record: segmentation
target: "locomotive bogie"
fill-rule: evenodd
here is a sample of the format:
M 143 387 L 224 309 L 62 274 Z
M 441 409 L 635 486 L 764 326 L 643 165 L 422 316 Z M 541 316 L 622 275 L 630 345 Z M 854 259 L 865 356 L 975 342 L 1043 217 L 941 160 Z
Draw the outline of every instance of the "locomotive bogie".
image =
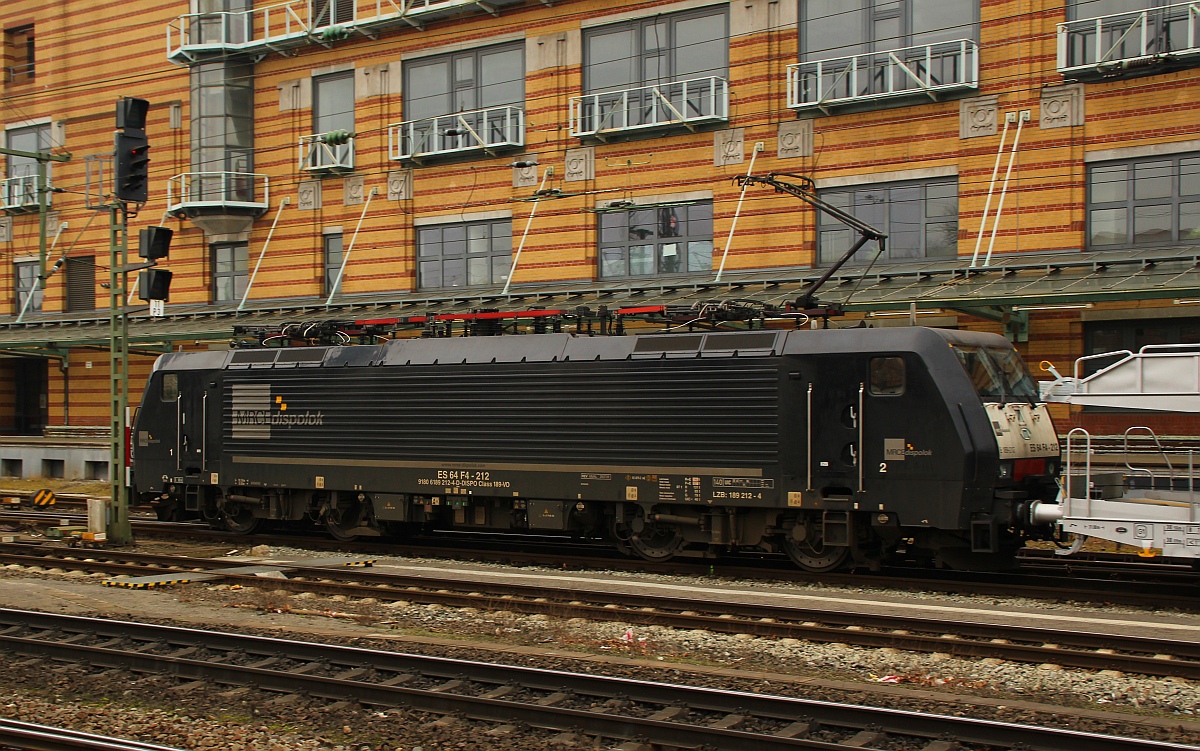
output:
M 817 572 L 854 564 L 876 566 L 902 548 L 963 565 L 1010 556 L 1023 539 L 1045 531 L 1020 527 L 1024 504 L 1052 498 L 1057 444 L 1046 408 L 1031 403 L 1020 360 L 1002 337 L 915 328 L 902 330 L 776 331 L 611 337 L 545 334 L 495 339 L 394 340 L 378 346 L 293 348 L 164 355 L 155 367 L 134 427 L 135 490 L 173 518 L 191 514 L 238 531 L 253 531 L 263 520 L 314 523 L 338 539 L 438 529 L 536 533 L 608 540 L 630 554 L 654 560 L 749 548 L 785 552 L 799 565 Z

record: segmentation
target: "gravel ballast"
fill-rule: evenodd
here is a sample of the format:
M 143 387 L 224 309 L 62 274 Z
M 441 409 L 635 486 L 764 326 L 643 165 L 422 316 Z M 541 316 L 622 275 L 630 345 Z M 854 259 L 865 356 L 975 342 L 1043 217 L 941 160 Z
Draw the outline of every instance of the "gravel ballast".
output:
M 1192 681 L 990 660 L 977 660 L 784 639 L 765 639 L 746 634 L 722 634 L 465 608 L 330 598 L 261 587 L 198 584 L 165 591 L 115 591 L 79 575 L 13 568 L 0 571 L 0 593 L 15 585 L 31 599 L 39 586 L 47 590 L 38 609 L 67 610 L 53 602 L 71 603 L 70 611 L 237 631 L 584 672 L 629 675 L 640 678 L 1038 724 L 1085 728 L 1091 731 L 1200 744 L 1200 685 Z M 320 702 L 277 705 L 253 691 L 223 698 L 221 690 L 177 696 L 169 679 L 108 675 L 77 676 L 77 670 L 34 665 L 8 668 L 0 679 L 0 712 L 8 717 L 191 749 L 290 751 L 294 749 L 360 749 L 530 748 L 531 737 L 481 736 L 491 726 L 394 710 L 375 712 L 359 708 L 322 706 Z M 559 735 L 540 739 L 559 748 L 592 747 L 590 740 Z M 270 550 L 271 558 L 314 557 L 309 551 Z M 1087 612 L 1086 608 L 1058 603 L 1057 612 Z M 16 594 L 4 601 L 21 608 Z

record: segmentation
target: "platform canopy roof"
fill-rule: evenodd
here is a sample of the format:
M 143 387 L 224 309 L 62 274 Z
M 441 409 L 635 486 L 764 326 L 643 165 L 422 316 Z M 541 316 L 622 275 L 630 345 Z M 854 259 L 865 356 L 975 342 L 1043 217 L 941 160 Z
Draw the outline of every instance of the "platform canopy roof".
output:
M 967 258 L 878 262 L 871 267 L 847 266 L 831 277 L 817 294 L 823 303 L 841 303 L 847 312 L 942 310 L 1000 320 L 1029 307 L 1116 302 L 1193 300 L 1200 298 L 1200 246 L 1183 246 L 1167 249 L 1013 254 L 993 261 L 990 266 L 971 267 Z M 748 300 L 780 306 L 796 299 L 824 270 L 790 269 L 724 274 L 720 282 L 706 276 L 514 285 L 506 295 L 497 287 L 475 287 L 447 290 L 342 295 L 326 306 L 324 297 L 251 300 L 238 312 L 236 304 L 168 304 L 163 317 L 151 318 L 144 306 L 130 311 L 129 340 L 134 350 L 163 351 L 177 343 L 228 341 L 235 326 L 275 326 L 290 322 L 465 313 L 480 310 L 519 311 L 539 307 L 561 309 L 697 304 L 725 300 Z M 17 324 L 15 316 L 0 317 L 0 351 L 60 356 L 71 348 L 108 348 L 109 332 L 107 308 L 84 315 L 77 313 L 35 313 Z

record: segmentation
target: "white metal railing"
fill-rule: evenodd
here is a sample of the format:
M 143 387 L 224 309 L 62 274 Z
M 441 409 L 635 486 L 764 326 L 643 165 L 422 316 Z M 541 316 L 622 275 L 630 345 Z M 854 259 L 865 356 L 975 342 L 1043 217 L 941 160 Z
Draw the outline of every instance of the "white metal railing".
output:
M 26 175 L 6 178 L 0 184 L 0 209 L 34 209 L 38 206 L 37 175 Z M 48 205 L 52 194 L 47 194 L 47 203 Z
M 360 29 L 367 32 L 391 25 L 408 27 L 419 26 L 423 21 L 471 8 L 488 11 L 490 7 L 516 3 L 521 0 L 491 0 L 486 4 L 476 0 L 355 0 L 351 3 L 332 0 L 289 0 L 244 11 L 185 14 L 167 24 L 167 57 L 172 61 L 185 64 L 200 57 L 221 54 L 268 52 L 326 40 L 322 30 L 337 26 L 348 32 Z M 346 19 L 338 15 L 339 9 L 349 15 Z
M 1120 13 L 1060 23 L 1057 27 L 1057 65 L 1060 73 L 1092 68 L 1102 75 L 1119 68 L 1152 63 L 1160 58 L 1200 55 L 1200 3 L 1189 2 L 1137 11 Z
M 679 125 L 690 126 L 698 124 L 728 121 L 728 81 L 720 76 L 709 77 L 621 90 L 592 93 L 570 99 L 570 131 L 572 137 L 600 136 L 606 133 Z
M 189 52 L 236 52 L 251 46 L 264 45 L 277 41 L 307 36 L 312 27 L 311 0 L 294 0 L 244 11 L 186 14 L 167 24 L 167 53 L 169 58 L 188 57 Z
M 389 159 L 400 160 L 447 154 L 488 150 L 506 147 L 519 147 L 524 145 L 524 112 L 519 106 L 502 106 L 402 122 L 388 126 Z
M 15 83 L 15 82 L 33 80 L 35 76 L 35 62 L 30 62 L 25 64 L 3 67 L 5 81 Z
M 354 169 L 355 157 L 354 138 L 350 137 L 345 143 L 331 144 L 326 141 L 326 134 L 314 134 L 301 137 L 299 144 L 299 166 L 301 170 L 318 172 L 323 171 L 348 171 Z
M 264 174 L 233 172 L 197 172 L 175 175 L 168 180 L 167 197 L 167 211 L 172 213 L 192 208 L 241 208 L 265 211 L 269 205 L 269 178 Z
M 939 92 L 978 88 L 978 46 L 973 40 L 961 39 L 899 49 L 803 62 L 789 66 L 787 73 L 788 107 L 797 109 L 820 108 L 837 104 L 923 94 L 935 99 Z

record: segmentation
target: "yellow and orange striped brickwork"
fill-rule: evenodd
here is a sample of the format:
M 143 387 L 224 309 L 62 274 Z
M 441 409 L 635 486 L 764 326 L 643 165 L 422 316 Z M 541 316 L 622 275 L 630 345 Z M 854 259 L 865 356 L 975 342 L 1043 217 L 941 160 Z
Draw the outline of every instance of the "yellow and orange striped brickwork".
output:
M 249 230 L 250 263 L 255 263 L 278 211 L 279 220 L 252 290 L 252 299 L 324 299 L 323 233 L 339 227 L 347 239 L 362 220 L 342 284 L 343 294 L 417 291 L 413 228 L 424 218 L 510 215 L 515 243 L 537 205 L 513 285 L 598 279 L 597 206 L 626 197 L 705 195 L 713 201 L 714 260 L 722 252 L 739 201 L 736 178 L 754 157 L 756 172 L 783 170 L 826 180 L 927 170 L 958 175 L 960 259 L 972 253 L 996 156 L 998 137 L 963 138 L 963 97 L 811 116 L 812 150 L 799 157 L 779 158 L 780 127 L 799 118 L 787 105 L 786 70 L 799 56 L 797 0 L 692 1 L 530 0 L 489 14 L 474 7 L 416 28 L 403 24 L 325 44 L 314 41 L 285 54 L 269 53 L 254 63 L 254 169 L 270 179 L 270 207 Z M 209 303 L 213 297 L 210 249 L 201 228 L 187 219 L 165 218 L 167 178 L 191 170 L 189 125 L 193 107 L 188 67 L 171 63 L 164 52 L 167 24 L 195 9 L 185 0 L 133 0 L 115 6 L 88 0 L 6 0 L 0 7 L 0 27 L 34 27 L 37 75 L 9 80 L 0 86 L 0 121 L 10 128 L 28 122 L 54 122 L 55 153 L 71 153 L 70 161 L 52 165 L 54 226 L 68 223 L 59 243 L 75 242 L 73 254 L 94 254 L 100 282 L 108 265 L 108 216 L 85 208 L 85 157 L 111 154 L 114 104 L 122 95 L 147 99 L 151 162 L 150 199 L 131 223 L 131 231 L 161 222 L 176 231 L 168 266 L 174 273 L 170 305 Z M 1200 136 L 1200 67 L 1123 80 L 1083 84 L 1081 125 L 1040 128 L 1045 91 L 1065 84 L 1056 67 L 1056 25 L 1067 19 L 1064 0 L 982 0 L 979 9 L 979 86 L 968 99 L 994 97 L 998 115 L 1028 109 L 994 252 L 1080 251 L 1085 245 L 1085 156 L 1092 151 L 1186 143 Z M 581 33 L 606 21 L 646 17 L 714 5 L 727 6 L 729 30 L 729 121 L 718 129 L 681 130 L 585 144 L 569 133 L 569 100 L 583 89 Z M 525 44 L 525 149 L 510 153 L 400 165 L 388 157 L 388 125 L 403 120 L 402 65 L 423 55 L 516 40 Z M 355 69 L 355 171 L 366 192 L 377 189 L 365 214 L 363 203 L 346 201 L 344 176 L 322 178 L 320 209 L 297 210 L 299 183 L 314 179 L 297 168 L 298 140 L 314 131 L 311 101 L 290 102 L 290 84 L 320 71 Z M 816 244 L 812 211 L 791 199 L 761 190 L 747 194 L 729 250 L 727 271 L 812 268 Z M 107 358 L 103 352 L 81 351 L 68 354 L 70 423 L 104 426 L 108 412 Z M 1033 316 L 1028 343 L 1018 345 L 1029 361 L 1051 360 L 1064 371 L 1083 350 L 1080 314 L 1064 311 Z M 0 244 L 0 298 L 14 299 L 13 262 L 37 256 L 37 214 L 13 214 L 10 239 Z M 514 160 L 537 159 L 537 181 L 553 166 L 546 184 L 569 195 L 534 205 L 529 186 L 514 188 Z M 567 151 L 592 146 L 595 172 L 589 180 L 565 182 Z M 63 370 L 50 367 L 49 425 L 65 419 Z M 724 131 L 741 129 L 742 159 L 716 167 Z M 389 199 L 389 172 L 411 170 L 411 194 L 402 200 Z M 63 311 L 65 296 L 61 274 L 45 290 L 43 311 Z M 136 395 L 153 359 L 149 351 L 131 357 Z M 958 326 L 1001 331 L 1001 325 L 959 314 Z M 1097 309 L 1151 309 L 1163 303 L 1101 303 Z M 96 286 L 97 317 L 105 314 L 107 291 Z M 4 48 L 6 68 L 21 55 L 10 43 Z M 11 388 L 0 387 L 0 412 L 12 401 Z M 376 0 L 359 0 L 359 13 L 375 12 Z

